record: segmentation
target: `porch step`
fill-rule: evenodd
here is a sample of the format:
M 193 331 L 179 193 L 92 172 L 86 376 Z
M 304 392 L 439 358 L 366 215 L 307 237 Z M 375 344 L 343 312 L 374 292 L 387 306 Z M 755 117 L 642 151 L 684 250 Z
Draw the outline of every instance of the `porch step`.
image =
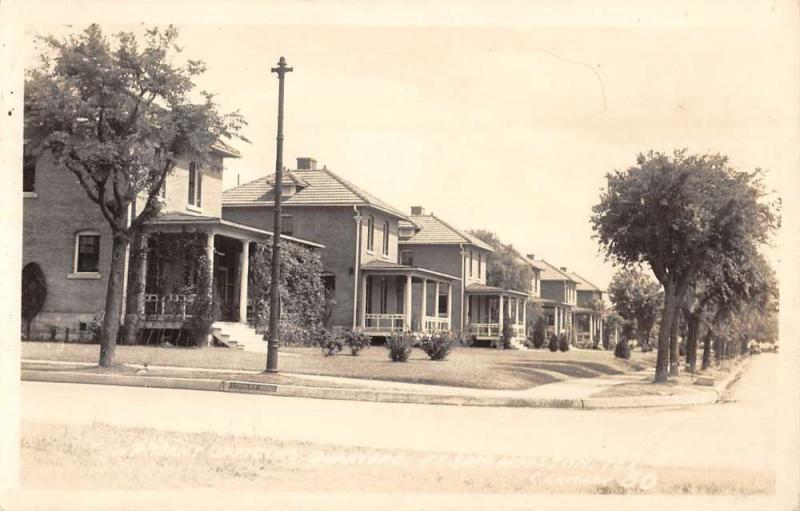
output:
M 254 352 L 264 353 L 266 350 L 266 344 L 261 335 L 248 325 L 243 323 L 225 322 L 218 321 L 211 325 L 211 332 L 215 339 L 222 344 L 235 349 Z

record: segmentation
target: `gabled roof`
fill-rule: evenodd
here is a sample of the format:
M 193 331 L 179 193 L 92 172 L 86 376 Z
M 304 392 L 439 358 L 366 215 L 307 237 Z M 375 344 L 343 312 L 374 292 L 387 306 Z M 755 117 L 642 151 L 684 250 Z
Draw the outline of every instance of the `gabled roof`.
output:
M 539 270 L 544 270 L 543 265 L 526 256 L 520 255 L 519 254 L 518 259 L 519 261 L 532 267 Z
M 463 231 L 455 227 L 432 214 L 426 215 L 413 215 L 409 216 L 409 220 L 418 226 L 419 230 L 412 237 L 400 241 L 400 243 L 415 244 L 469 244 L 494 253 L 494 249 L 489 245 L 470 233 Z
M 289 197 L 284 197 L 283 204 L 287 206 L 370 206 L 401 219 L 405 219 L 406 215 L 387 203 L 358 187 L 326 168 L 310 170 L 292 170 L 285 173 L 290 180 L 294 180 L 303 187 Z M 223 192 L 222 206 L 272 206 L 274 198 L 273 191 L 274 174 L 260 178 Z
M 584 291 L 603 292 L 601 289 L 590 282 L 576 273 L 571 271 L 571 275 L 577 282 L 577 287 L 576 287 L 578 291 Z
M 542 259 L 535 262 L 543 268 L 540 276 L 540 280 L 545 281 L 562 281 L 577 282 L 572 276 L 553 265 Z

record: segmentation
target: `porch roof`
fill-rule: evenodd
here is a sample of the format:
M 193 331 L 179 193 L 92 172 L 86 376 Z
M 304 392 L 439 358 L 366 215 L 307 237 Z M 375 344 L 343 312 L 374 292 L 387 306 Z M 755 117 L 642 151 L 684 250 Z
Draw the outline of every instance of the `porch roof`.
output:
M 575 307 L 567 303 L 556 300 L 545 298 L 540 298 L 540 303 L 544 306 L 559 306 L 566 307 L 572 309 Z
M 400 264 L 387 261 L 380 261 L 374 260 L 360 266 L 362 271 L 389 274 L 396 274 L 401 275 L 416 274 L 420 276 L 432 277 L 438 280 L 460 281 L 460 278 L 452 275 L 424 268 Z
M 465 288 L 465 292 L 470 294 L 493 295 L 497 294 L 519 296 L 527 298 L 529 297 L 528 293 L 520 291 L 506 289 L 498 287 L 482 284 L 474 283 L 469 285 Z
M 264 230 L 215 217 L 179 212 L 166 212 L 160 214 L 154 219 L 145 224 L 151 227 L 178 226 L 176 227 L 191 226 L 216 227 L 242 235 L 253 241 L 257 241 L 266 238 L 271 238 L 274 234 L 270 231 Z M 324 248 L 324 245 L 318 243 L 303 239 L 285 235 L 281 235 L 281 239 L 316 248 Z
M 572 312 L 574 313 L 583 314 L 587 314 L 602 315 L 602 313 L 593 309 L 582 307 L 576 306 L 572 308 Z

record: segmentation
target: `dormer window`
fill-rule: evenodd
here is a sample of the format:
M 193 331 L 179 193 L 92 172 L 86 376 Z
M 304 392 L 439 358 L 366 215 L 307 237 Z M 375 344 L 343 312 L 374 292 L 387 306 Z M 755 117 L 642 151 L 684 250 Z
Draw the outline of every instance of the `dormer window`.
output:
M 188 205 L 198 208 L 202 207 L 202 173 L 195 161 L 192 161 L 189 166 L 188 200 L 187 201 Z

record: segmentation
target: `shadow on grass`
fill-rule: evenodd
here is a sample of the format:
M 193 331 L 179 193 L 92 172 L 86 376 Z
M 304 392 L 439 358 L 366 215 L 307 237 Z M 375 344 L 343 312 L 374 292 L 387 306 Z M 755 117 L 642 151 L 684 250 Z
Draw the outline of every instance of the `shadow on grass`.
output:
M 619 375 L 625 373 L 613 367 L 598 363 L 592 362 L 547 362 L 537 361 L 535 362 L 523 362 L 503 365 L 502 367 L 510 369 L 513 372 L 522 369 L 539 370 L 545 370 L 559 373 L 572 378 L 590 378 L 605 375 Z

